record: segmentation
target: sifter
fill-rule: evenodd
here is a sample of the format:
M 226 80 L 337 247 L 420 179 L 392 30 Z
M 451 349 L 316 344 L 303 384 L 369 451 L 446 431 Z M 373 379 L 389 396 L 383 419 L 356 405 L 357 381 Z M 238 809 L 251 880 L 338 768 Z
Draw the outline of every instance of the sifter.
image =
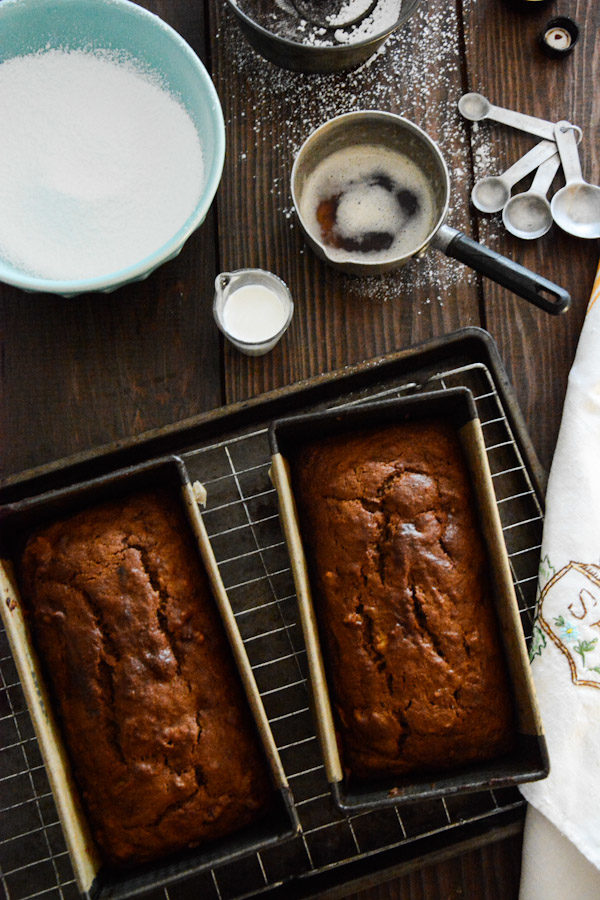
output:
M 326 0 L 325 4 L 323 0 L 291 0 L 292 4 L 298 15 L 310 23 L 327 30 L 341 28 L 348 28 L 361 23 L 373 12 L 380 0 Z

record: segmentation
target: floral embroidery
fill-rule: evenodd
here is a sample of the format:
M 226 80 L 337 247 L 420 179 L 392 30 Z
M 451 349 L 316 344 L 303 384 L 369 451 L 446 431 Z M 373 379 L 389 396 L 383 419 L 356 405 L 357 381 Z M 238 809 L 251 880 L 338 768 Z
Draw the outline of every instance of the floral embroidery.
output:
M 578 639 L 578 634 L 577 627 L 572 623 L 565 620 L 561 615 L 554 620 L 555 625 L 560 629 L 560 634 L 563 640 L 567 642 L 571 642 Z
M 531 663 L 536 656 L 540 656 L 547 644 L 546 634 L 539 624 L 539 620 L 535 619 L 533 627 L 529 651 L 529 658 Z M 544 584 L 552 578 L 555 573 L 555 569 L 551 564 L 546 554 L 540 561 L 538 575 L 538 606 L 539 604 L 539 592 Z
M 538 585 L 540 589 L 555 576 L 556 570 L 550 562 L 549 558 L 546 554 L 540 561 L 538 575 Z
M 540 656 L 546 645 L 547 636 L 568 660 L 573 684 L 600 688 L 600 566 L 571 561 L 557 572 L 545 556 L 540 566 L 538 612 L 531 644 L 530 657 Z
M 541 655 L 542 651 L 546 646 L 547 642 L 545 633 L 536 621 L 534 624 L 533 629 L 529 653 L 529 658 L 530 662 L 537 656 Z
M 580 641 L 575 645 L 573 649 L 581 656 L 583 664 L 585 665 L 585 654 L 593 651 L 597 643 L 597 638 L 587 641 Z M 596 671 L 599 667 L 595 667 Z

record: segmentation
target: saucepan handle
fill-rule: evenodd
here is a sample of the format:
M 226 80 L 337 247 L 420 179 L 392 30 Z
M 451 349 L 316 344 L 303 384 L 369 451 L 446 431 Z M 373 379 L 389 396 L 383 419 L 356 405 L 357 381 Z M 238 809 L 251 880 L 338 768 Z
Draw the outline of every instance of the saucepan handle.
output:
M 473 240 L 461 232 L 446 225 L 442 225 L 435 234 L 432 245 L 447 255 L 467 265 L 545 311 L 554 314 L 564 313 L 569 307 L 571 298 L 568 292 L 547 279 L 529 270 L 521 265 Z

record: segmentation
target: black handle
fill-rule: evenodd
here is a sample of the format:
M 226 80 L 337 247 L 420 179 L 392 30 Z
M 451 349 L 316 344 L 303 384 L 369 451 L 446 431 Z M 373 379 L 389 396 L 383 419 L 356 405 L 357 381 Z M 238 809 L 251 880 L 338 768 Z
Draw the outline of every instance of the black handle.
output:
M 445 246 L 437 245 L 449 256 L 471 267 L 545 311 L 555 315 L 563 313 L 569 308 L 571 298 L 568 292 L 542 276 L 536 274 L 519 264 L 476 242 L 458 230 Z

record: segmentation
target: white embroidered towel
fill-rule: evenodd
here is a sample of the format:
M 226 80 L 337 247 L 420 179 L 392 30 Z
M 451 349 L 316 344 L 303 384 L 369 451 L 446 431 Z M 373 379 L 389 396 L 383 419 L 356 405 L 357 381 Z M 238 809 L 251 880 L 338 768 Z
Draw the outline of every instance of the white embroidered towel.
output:
M 545 898 L 528 851 L 545 834 L 550 854 L 560 864 L 552 847 L 557 838 L 545 818 L 595 866 L 600 870 L 600 265 L 569 377 L 562 420 L 548 484 L 540 568 L 538 609 L 531 649 L 532 669 L 550 756 L 550 776 L 545 780 L 521 786 L 522 794 L 542 816 L 528 814 L 523 861 L 521 899 Z M 563 898 L 578 897 L 571 868 L 556 886 Z M 589 882 L 589 865 L 582 859 L 582 873 Z M 592 869 L 593 876 L 598 875 L 596 896 L 600 899 L 600 873 Z M 531 829 L 540 831 L 532 836 Z

